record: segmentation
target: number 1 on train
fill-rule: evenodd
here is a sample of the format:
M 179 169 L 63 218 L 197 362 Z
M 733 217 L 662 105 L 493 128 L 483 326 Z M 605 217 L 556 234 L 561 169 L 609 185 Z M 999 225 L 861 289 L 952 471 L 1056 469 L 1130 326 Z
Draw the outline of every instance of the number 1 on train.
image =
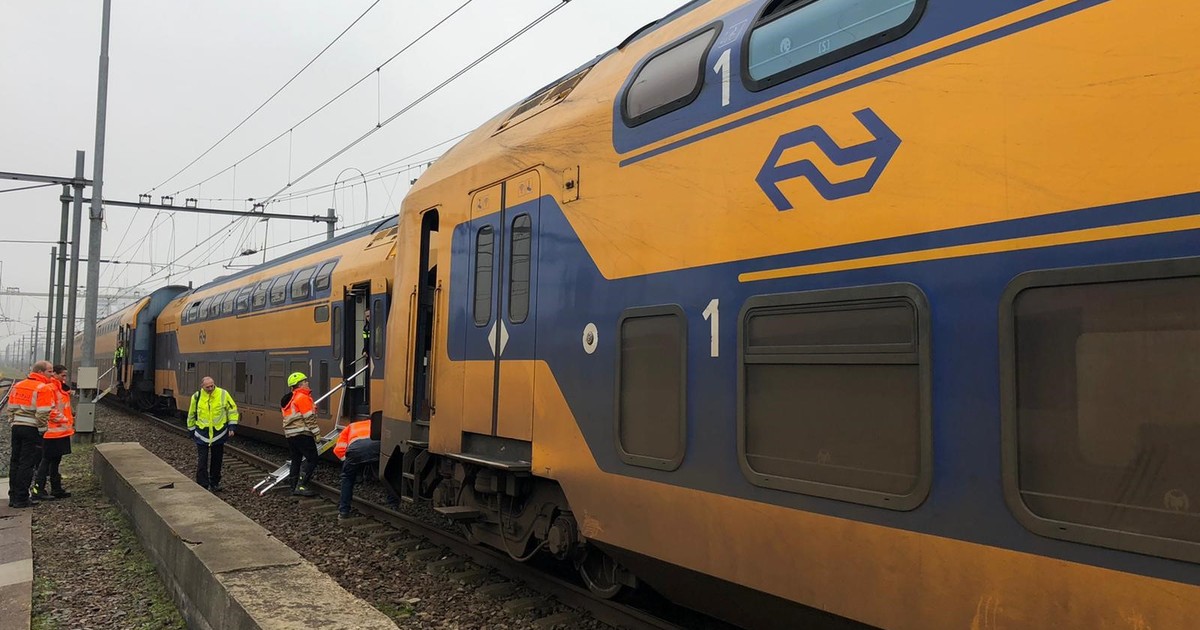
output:
M 710 321 L 710 356 L 714 358 L 719 357 L 719 299 L 713 298 L 703 312 L 704 319 Z

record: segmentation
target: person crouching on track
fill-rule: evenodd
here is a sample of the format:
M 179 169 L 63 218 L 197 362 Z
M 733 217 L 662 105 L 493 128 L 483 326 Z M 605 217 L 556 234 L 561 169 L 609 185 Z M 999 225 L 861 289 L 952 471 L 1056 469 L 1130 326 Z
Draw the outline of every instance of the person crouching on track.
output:
M 341 484 L 338 520 L 349 518 L 353 496 L 353 489 L 361 470 L 372 464 L 377 464 L 380 458 L 381 441 L 371 438 L 371 420 L 363 420 L 352 423 L 343 429 L 334 448 L 335 455 L 344 462 L 341 474 Z M 399 501 L 385 484 L 389 506 L 397 509 Z
M 191 398 L 187 421 L 187 429 L 191 432 L 197 447 L 197 464 L 196 481 L 202 487 L 217 493 L 223 489 L 220 484 L 224 445 L 228 437 L 234 437 L 239 418 L 239 413 L 235 402 L 226 390 L 215 386 L 215 381 L 206 375 L 201 382 L 202 391 L 197 391 Z
M 316 496 L 315 492 L 308 487 L 317 464 L 316 437 L 320 435 L 320 430 L 315 418 L 316 413 L 307 378 L 303 373 L 297 372 L 288 376 L 288 384 L 293 390 L 281 399 L 281 410 L 283 417 L 283 429 L 291 454 L 289 479 L 293 495 L 302 496 Z M 301 462 L 303 458 L 305 466 L 301 477 Z
M 31 492 L 32 496 L 42 500 L 51 500 L 71 497 L 71 493 L 64 489 L 59 468 L 63 456 L 71 452 L 71 436 L 75 433 L 70 388 L 67 383 L 68 371 L 66 365 L 54 365 L 53 372 L 56 388 L 56 401 L 48 421 L 48 429 L 43 438 L 43 454 L 38 468 L 34 485 Z M 50 492 L 45 488 L 48 479 L 50 484 Z
M 32 506 L 37 499 L 30 496 L 29 489 L 42 454 L 43 442 L 42 436 L 48 429 L 49 418 L 55 403 L 57 388 L 54 384 L 52 363 L 43 360 L 34 363 L 28 377 L 12 386 L 8 397 L 9 418 L 11 425 L 11 441 L 9 506 L 15 508 L 27 508 Z

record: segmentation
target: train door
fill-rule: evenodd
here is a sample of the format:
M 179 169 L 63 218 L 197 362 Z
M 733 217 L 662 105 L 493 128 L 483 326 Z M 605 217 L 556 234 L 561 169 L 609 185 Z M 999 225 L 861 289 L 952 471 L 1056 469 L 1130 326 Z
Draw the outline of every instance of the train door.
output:
M 464 418 L 464 429 L 477 433 L 527 441 L 532 440 L 534 381 L 533 359 L 536 355 L 536 279 L 539 220 L 540 179 L 537 171 L 531 171 L 477 194 L 472 217 L 478 215 L 473 242 L 472 317 L 468 318 L 468 344 L 484 344 L 491 359 L 491 375 L 478 374 L 467 383 L 465 408 L 478 410 Z M 490 401 L 486 423 L 482 422 L 479 401 Z M 498 213 L 488 206 L 493 196 L 498 197 Z
M 422 271 L 418 276 L 409 298 L 411 308 L 416 305 L 410 317 L 415 317 L 415 326 L 411 340 L 411 365 L 407 367 L 413 375 L 409 395 L 413 425 L 412 440 L 428 443 L 429 424 L 432 416 L 434 402 L 431 374 L 433 356 L 431 356 L 438 288 L 437 266 L 438 210 L 432 209 L 422 214 L 420 248 L 417 268 Z
M 345 350 L 342 363 L 343 378 L 347 378 L 360 370 L 365 364 L 368 351 L 368 343 L 371 330 L 368 320 L 372 315 L 367 315 L 370 304 L 370 282 L 365 282 L 346 287 L 343 306 L 344 320 L 343 341 Z M 370 414 L 370 370 L 356 377 L 347 384 L 344 399 L 343 418 L 353 418 Z

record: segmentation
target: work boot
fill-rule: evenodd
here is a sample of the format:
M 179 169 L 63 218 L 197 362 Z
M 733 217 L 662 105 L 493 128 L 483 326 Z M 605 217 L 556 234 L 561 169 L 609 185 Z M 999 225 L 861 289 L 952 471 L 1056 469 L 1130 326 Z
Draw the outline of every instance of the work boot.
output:
M 60 487 L 61 488 L 52 489 L 51 496 L 55 498 L 62 499 L 68 498 L 72 496 L 72 493 Z
M 58 497 L 47 492 L 44 485 L 34 485 L 30 492 L 31 500 L 37 501 L 46 500 L 53 500 Z
M 317 493 L 306 486 L 306 485 L 302 484 L 297 486 L 295 490 L 292 491 L 292 494 L 296 496 L 311 497 L 317 496 Z
M 32 501 L 26 500 L 16 500 L 11 502 L 10 500 L 9 507 L 19 509 L 30 508 L 34 507 L 38 504 Z

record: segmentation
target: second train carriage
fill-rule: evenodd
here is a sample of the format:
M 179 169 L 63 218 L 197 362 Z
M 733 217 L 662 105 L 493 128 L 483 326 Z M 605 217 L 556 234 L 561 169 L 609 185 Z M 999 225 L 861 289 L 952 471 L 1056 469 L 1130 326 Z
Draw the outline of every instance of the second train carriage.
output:
M 370 362 L 371 368 L 347 386 L 344 396 L 337 393 L 318 407 L 323 430 L 331 430 L 339 401 L 344 401 L 341 418 L 364 417 L 381 408 L 384 396 L 386 325 L 397 242 L 396 218 L 373 224 L 200 287 L 170 302 L 158 319 L 158 351 L 155 364 L 155 392 L 182 413 L 204 376 L 212 376 L 218 385 L 230 392 L 240 407 L 240 429 L 261 437 L 282 436 L 279 400 L 288 390 L 285 378 L 294 371 L 308 374 L 315 399 Z

